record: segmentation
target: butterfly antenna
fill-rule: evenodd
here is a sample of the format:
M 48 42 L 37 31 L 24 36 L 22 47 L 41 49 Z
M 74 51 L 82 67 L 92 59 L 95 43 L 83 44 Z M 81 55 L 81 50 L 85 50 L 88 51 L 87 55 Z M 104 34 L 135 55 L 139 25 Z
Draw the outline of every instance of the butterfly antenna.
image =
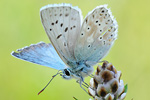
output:
M 60 70 L 56 73 L 58 74 L 53 75 L 51 79 L 47 84 L 38 94 L 38 95 L 45 90 L 45 89 L 51 82 L 57 75 L 61 73 Z

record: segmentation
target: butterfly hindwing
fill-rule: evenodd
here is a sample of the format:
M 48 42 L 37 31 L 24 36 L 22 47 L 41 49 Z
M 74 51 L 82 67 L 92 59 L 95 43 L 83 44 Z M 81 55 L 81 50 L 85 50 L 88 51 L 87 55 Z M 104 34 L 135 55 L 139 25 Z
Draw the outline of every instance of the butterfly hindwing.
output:
M 105 56 L 113 44 L 114 40 L 116 40 L 117 34 L 117 23 L 116 21 L 111 14 L 110 10 L 109 9 L 108 10 L 106 5 L 102 6 L 100 6 L 96 8 L 91 12 L 87 15 L 83 22 L 82 26 L 81 31 L 78 37 L 74 52 L 75 52 L 75 56 L 78 61 L 91 61 L 96 63 Z
M 12 52 L 12 55 L 20 59 L 34 63 L 49 67 L 53 68 L 58 70 L 66 68 L 65 67 L 65 65 L 58 55 L 54 48 L 51 44 L 47 44 L 43 42 L 39 42 L 41 43 L 31 45 L 28 47 L 26 47 L 22 49 L 18 49 L 17 52 Z
M 70 5 L 65 4 L 62 4 L 58 5 L 49 5 L 42 8 L 41 7 L 40 14 L 42 23 L 45 30 L 51 42 L 59 55 L 65 63 L 70 62 L 75 62 L 74 50 L 75 44 L 77 37 L 80 32 L 81 24 L 81 19 L 82 19 L 80 10 L 77 8 L 75 8 Z

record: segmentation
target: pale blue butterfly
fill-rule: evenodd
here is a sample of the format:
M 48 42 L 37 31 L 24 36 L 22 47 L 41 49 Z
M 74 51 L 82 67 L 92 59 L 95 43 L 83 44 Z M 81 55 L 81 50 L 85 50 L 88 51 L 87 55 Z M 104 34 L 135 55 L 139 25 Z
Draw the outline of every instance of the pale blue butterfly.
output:
M 116 21 L 113 17 L 110 10 L 108 8 L 107 10 L 107 5 L 104 5 L 96 7 L 91 13 L 90 11 L 82 23 L 82 17 L 80 9 L 77 7 L 73 7 L 69 4 L 55 4 L 53 5 L 49 5 L 45 6 L 40 9 L 40 13 L 41 21 L 46 32 L 51 42 L 51 44 L 47 44 L 43 42 L 20 49 L 17 50 L 17 52 L 12 52 L 12 55 L 16 57 L 27 61 L 46 66 L 59 70 L 63 78 L 66 79 L 76 78 L 80 83 L 81 88 L 82 81 L 83 83 L 84 81 L 84 77 L 88 76 L 93 73 L 93 68 L 92 66 L 98 63 L 108 52 L 117 38 L 117 34 L 118 26 Z

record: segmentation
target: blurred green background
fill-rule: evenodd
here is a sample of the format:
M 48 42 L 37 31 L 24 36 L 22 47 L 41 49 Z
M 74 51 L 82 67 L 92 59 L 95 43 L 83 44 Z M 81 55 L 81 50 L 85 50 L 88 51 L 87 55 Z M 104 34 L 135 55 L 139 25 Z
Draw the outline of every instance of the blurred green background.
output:
M 53 69 L 23 61 L 15 58 L 10 55 L 12 51 L 29 45 L 32 43 L 36 43 L 40 41 L 49 42 L 42 25 L 40 21 L 39 11 L 41 7 L 48 4 L 61 3 L 70 3 L 74 6 L 78 6 L 82 11 L 83 16 L 85 17 L 87 13 L 97 6 L 104 4 L 108 4 L 108 6 L 111 10 L 117 21 L 119 25 L 118 39 L 108 55 L 108 56 L 103 59 L 113 63 L 117 69 L 122 71 L 122 75 L 121 79 L 123 79 L 124 83 L 128 83 L 129 88 L 127 93 L 126 100 L 149 100 L 150 80 L 150 68 L 149 64 L 150 56 L 150 18 L 150 1 L 148 0 L 1 0 L 0 3 L 0 47 L 0 100 L 74 100 L 73 96 L 80 100 L 88 100 L 90 97 L 80 88 L 79 84 L 76 83 L 74 79 L 67 81 L 58 76 L 51 83 L 46 89 L 43 93 L 38 96 L 37 94 L 48 82 L 52 78 L 50 77 L 58 72 Z M 90 78 L 86 78 L 86 82 L 89 82 Z

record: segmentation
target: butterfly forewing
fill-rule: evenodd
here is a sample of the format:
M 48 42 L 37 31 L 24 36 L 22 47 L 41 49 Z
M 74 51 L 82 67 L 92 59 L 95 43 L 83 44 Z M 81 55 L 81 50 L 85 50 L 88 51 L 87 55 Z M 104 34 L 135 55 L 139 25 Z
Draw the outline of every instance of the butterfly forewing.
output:
M 113 44 L 114 40 L 116 39 L 117 33 L 117 24 L 115 20 L 113 18 L 109 9 L 107 9 L 107 6 L 99 6 L 87 15 L 82 25 L 81 31 L 78 37 L 74 52 L 75 52 L 75 56 L 78 61 L 90 61 L 97 62 L 105 56 Z
M 65 67 L 65 65 L 58 55 L 54 48 L 51 44 L 47 44 L 43 42 L 39 42 L 41 43 L 31 45 L 28 47 L 26 47 L 22 49 L 18 49 L 17 52 L 12 52 L 12 55 L 20 59 L 28 61 L 34 63 L 49 67 L 53 68 L 58 70 L 66 68 Z
M 77 38 L 78 34 L 80 34 L 81 22 L 81 14 L 80 10 L 71 6 L 71 5 L 62 4 L 60 5 L 55 5 L 55 7 L 51 5 L 46 6 L 42 8 L 41 7 L 40 14 L 42 23 L 45 30 L 51 42 L 59 55 L 65 63 L 70 62 L 75 62 L 75 57 L 74 52 L 75 42 Z

